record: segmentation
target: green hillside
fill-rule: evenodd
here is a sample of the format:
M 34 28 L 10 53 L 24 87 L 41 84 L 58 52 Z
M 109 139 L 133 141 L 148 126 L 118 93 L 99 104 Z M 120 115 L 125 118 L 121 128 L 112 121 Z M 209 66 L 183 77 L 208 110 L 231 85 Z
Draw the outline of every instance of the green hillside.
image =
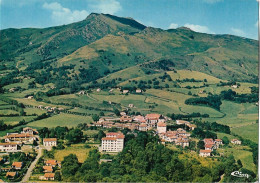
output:
M 126 110 L 131 103 L 136 107 L 130 108 L 131 112 L 140 112 L 144 114 L 152 112 L 167 114 L 175 114 L 188 115 L 194 113 L 207 114 L 201 120 L 229 125 L 233 133 L 241 135 L 256 142 L 256 137 L 249 134 L 256 134 L 257 109 L 256 105 L 258 88 L 258 41 L 230 35 L 217 35 L 198 33 L 184 27 L 166 30 L 145 26 L 130 18 L 125 18 L 104 14 L 91 13 L 85 20 L 67 25 L 38 29 L 6 29 L 0 31 L 1 46 L 0 51 L 0 89 L 1 97 L 0 114 L 5 124 L 21 126 L 25 123 L 38 128 L 42 127 L 47 123 L 65 126 L 75 126 L 83 121 L 92 122 L 90 116 L 102 114 L 113 117 L 115 109 Z M 52 114 L 37 118 L 47 111 L 34 108 L 40 105 L 66 109 L 64 114 Z M 215 96 L 218 101 L 214 103 L 204 102 L 199 100 L 211 100 Z M 126 96 L 121 93 L 122 88 L 131 91 Z M 138 95 L 135 89 L 142 89 L 143 93 Z M 84 91 L 88 94 L 79 95 L 78 91 Z M 248 129 L 247 132 L 241 133 L 243 128 Z M 6 99 L 14 100 L 6 104 Z M 101 92 L 97 92 L 97 88 L 101 88 Z M 28 100 L 27 96 L 35 96 Z M 231 86 L 237 84 L 237 89 Z M 12 125 L 8 131 L 12 131 Z

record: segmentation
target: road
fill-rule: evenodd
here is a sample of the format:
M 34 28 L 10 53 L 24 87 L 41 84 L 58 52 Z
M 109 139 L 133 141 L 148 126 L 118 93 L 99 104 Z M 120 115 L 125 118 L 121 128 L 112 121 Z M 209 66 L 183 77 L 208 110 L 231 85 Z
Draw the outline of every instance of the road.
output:
M 37 163 L 39 159 L 42 155 L 42 148 L 39 146 L 38 154 L 36 158 L 31 164 L 26 173 L 21 182 L 27 182 L 29 179 L 31 175 L 33 170 Z

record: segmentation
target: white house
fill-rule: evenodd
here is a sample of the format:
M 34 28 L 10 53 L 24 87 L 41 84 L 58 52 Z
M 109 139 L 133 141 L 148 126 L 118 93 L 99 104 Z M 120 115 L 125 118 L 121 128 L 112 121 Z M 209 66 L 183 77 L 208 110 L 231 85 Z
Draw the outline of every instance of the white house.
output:
M 107 132 L 106 137 L 102 138 L 101 150 L 105 152 L 121 152 L 123 150 L 124 146 L 124 140 L 125 136 L 121 133 L 120 133 L 110 132 L 112 133 L 108 133 Z
M 167 129 L 166 130 L 167 126 L 166 123 L 162 122 L 158 122 L 160 123 L 157 123 L 157 132 L 160 133 L 166 133 Z
M 147 131 L 148 130 L 148 126 L 147 125 L 143 123 L 144 124 L 140 124 L 138 129 L 141 131 Z
M 156 124 L 159 122 L 165 122 L 165 121 L 164 117 L 160 114 L 157 114 L 153 113 L 151 114 L 147 114 L 145 117 L 146 121 L 147 119 L 148 125 L 148 126 L 152 127 L 156 127 Z
M 0 152 L 16 152 L 18 148 L 18 144 L 16 143 L 0 143 Z
M 23 128 L 23 130 L 21 131 L 21 135 L 23 133 L 27 134 L 26 133 L 33 135 L 36 134 L 38 134 L 38 131 L 35 129 L 33 129 L 29 127 L 27 127 Z
M 242 142 L 240 140 L 236 139 L 232 139 L 231 142 L 232 144 L 241 145 Z
M 211 154 L 211 150 L 200 150 L 200 152 L 199 156 L 204 157 L 209 157 Z
M 46 138 L 44 139 L 43 140 L 43 144 L 46 148 L 47 147 L 57 146 L 57 138 Z
M 123 94 L 125 94 L 129 93 L 129 90 L 123 90 Z

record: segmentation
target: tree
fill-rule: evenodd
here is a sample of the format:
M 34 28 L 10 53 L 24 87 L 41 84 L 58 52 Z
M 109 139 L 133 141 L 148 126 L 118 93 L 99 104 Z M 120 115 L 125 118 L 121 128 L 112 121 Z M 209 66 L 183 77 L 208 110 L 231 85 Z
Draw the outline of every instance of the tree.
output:
M 240 159 L 239 160 L 238 158 L 237 163 L 239 167 L 239 169 L 243 167 L 243 165 Z
M 197 144 L 197 148 L 200 149 L 204 149 L 205 144 L 204 141 L 200 140 Z
M 6 130 L 7 126 L 2 119 L 1 121 L 0 119 L 0 131 L 2 131 Z
M 92 115 L 92 117 L 93 121 L 97 122 L 99 120 L 99 116 L 96 114 Z
M 228 145 L 229 144 L 229 140 L 225 135 L 222 139 L 224 145 Z
M 101 139 L 107 135 L 101 130 L 99 130 L 97 138 L 99 139 L 97 140 L 101 142 Z
M 66 139 L 71 143 L 77 143 L 82 141 L 83 136 L 83 132 L 79 129 L 72 129 L 72 131 L 71 129 L 67 135 L 66 134 Z
M 104 116 L 105 115 L 103 111 L 102 110 L 99 114 L 99 116 Z
M 61 169 L 63 180 L 65 180 L 65 181 L 70 177 L 76 174 L 76 173 L 80 167 L 77 156 L 75 154 L 71 154 L 69 155 L 64 157 L 64 159 L 61 164 L 62 164 L 62 168 Z
M 57 181 L 61 181 L 61 176 L 60 171 L 56 171 L 55 174 L 54 179 Z
M 33 141 L 33 146 L 37 146 L 38 144 L 36 140 Z
M 114 113 L 118 116 L 120 116 L 120 111 L 118 109 L 114 109 Z

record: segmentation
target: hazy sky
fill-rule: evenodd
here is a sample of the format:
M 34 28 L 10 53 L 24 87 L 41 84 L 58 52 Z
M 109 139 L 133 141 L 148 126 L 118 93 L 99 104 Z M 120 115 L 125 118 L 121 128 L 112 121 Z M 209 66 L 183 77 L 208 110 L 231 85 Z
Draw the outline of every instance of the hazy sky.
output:
M 131 17 L 148 26 L 163 28 L 163 29 L 176 28 L 182 26 L 188 27 L 195 31 L 200 32 L 220 34 L 231 34 L 256 39 L 258 34 L 258 4 L 257 0 L 0 0 L 0 7 L 1 29 L 12 28 L 37 27 L 40 28 L 71 23 L 85 19 L 91 12 L 102 13 L 107 13 L 119 16 L 127 17 Z

